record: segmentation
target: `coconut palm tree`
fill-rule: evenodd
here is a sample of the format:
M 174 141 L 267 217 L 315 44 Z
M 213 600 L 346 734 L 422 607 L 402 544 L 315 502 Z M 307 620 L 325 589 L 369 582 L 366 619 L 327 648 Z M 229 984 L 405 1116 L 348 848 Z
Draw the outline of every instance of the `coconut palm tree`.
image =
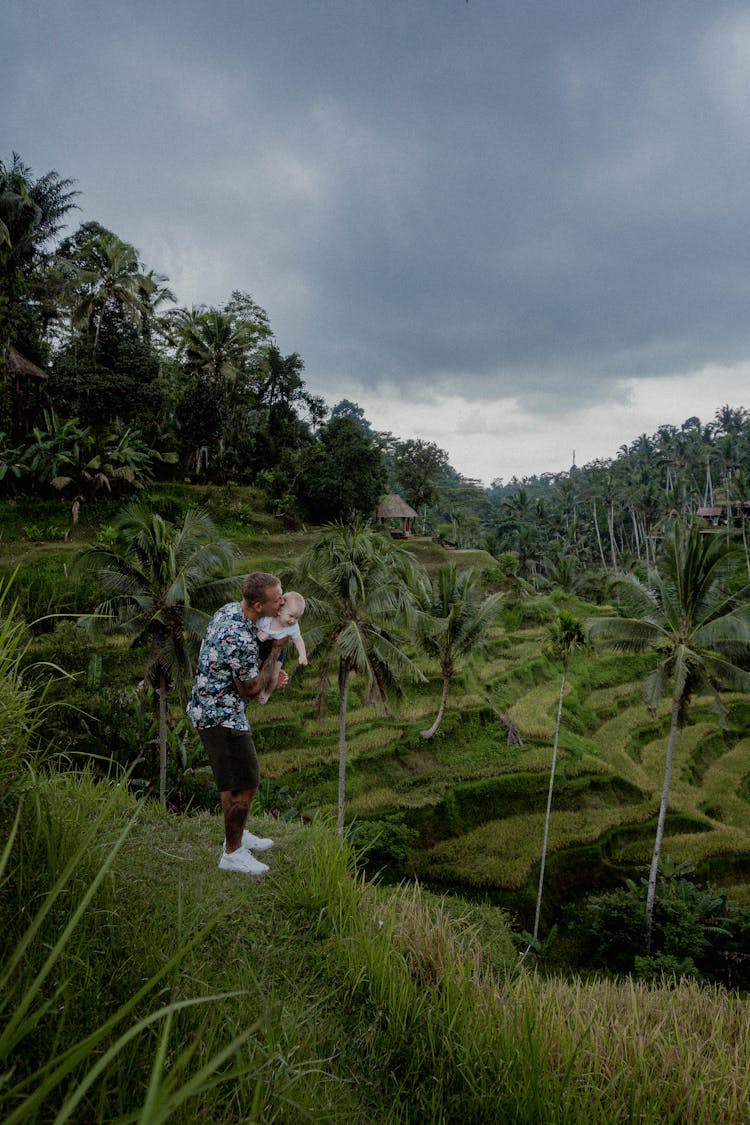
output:
M 201 606 L 213 608 L 237 594 L 238 579 L 225 577 L 235 558 L 234 545 L 219 536 L 216 527 L 204 511 L 188 510 L 180 527 L 171 524 L 144 505 L 130 505 L 112 522 L 119 536 L 117 545 L 111 548 L 95 544 L 78 554 L 77 566 L 98 575 L 105 597 L 93 612 L 110 626 L 132 636 L 132 647 L 147 646 L 144 680 L 159 692 L 160 797 L 163 808 L 166 804 L 167 734 L 167 697 L 169 686 L 176 686 L 180 699 L 185 700 L 185 678 L 191 676 L 190 642 L 196 642 L 204 633 L 210 615 Z
M 561 661 L 562 671 L 555 730 L 543 839 L 539 881 L 533 936 L 534 940 L 538 940 L 538 934 L 547 850 L 551 810 L 564 694 L 569 658 L 573 651 L 585 643 L 584 633 L 581 624 L 567 611 L 561 610 L 558 614 L 558 620 L 551 630 L 552 654 Z
M 213 308 L 195 307 L 189 310 L 180 308 L 168 316 L 172 338 L 178 354 L 185 362 L 189 370 L 204 378 L 216 382 L 224 378 L 234 383 L 245 371 L 249 358 L 259 337 L 258 326 L 242 320 L 224 310 Z
M 140 275 L 139 280 L 140 299 L 145 312 L 144 321 L 144 328 L 149 329 L 151 325 L 157 318 L 160 306 L 168 302 L 175 302 L 174 292 L 166 284 L 169 279 L 166 275 L 160 274 L 151 269 L 146 273 Z
M 84 243 L 77 255 L 78 268 L 74 281 L 76 291 L 72 311 L 73 325 L 84 325 L 94 328 L 93 350 L 96 355 L 101 328 L 107 314 L 116 311 L 139 328 L 150 311 L 149 303 L 151 284 L 141 272 L 138 254 L 135 248 L 108 231 L 102 230 Z
M 419 582 L 417 595 L 420 614 L 420 642 L 425 651 L 438 660 L 442 679 L 442 689 L 438 713 L 431 727 L 420 732 L 423 738 L 431 739 L 439 728 L 445 711 L 450 685 L 456 670 L 458 660 L 469 653 L 479 653 L 485 648 L 489 638 L 489 631 L 499 609 L 502 594 L 482 597 L 477 574 L 471 569 L 458 573 L 455 566 L 451 564 L 441 568 L 433 581 L 425 577 Z
M 351 525 L 333 524 L 323 529 L 315 543 L 299 560 L 293 580 L 305 593 L 307 611 L 314 625 L 305 631 L 308 648 L 319 655 L 320 667 L 317 695 L 318 714 L 322 713 L 334 672 L 337 679 L 339 704 L 338 834 L 343 835 L 347 752 L 346 737 L 348 690 L 352 674 L 366 677 L 369 701 L 385 704 L 387 686 L 399 687 L 402 677 L 424 681 L 424 676 L 403 649 L 404 636 L 391 626 L 394 620 L 409 625 L 413 608 L 414 563 L 411 554 L 358 520 Z
M 592 641 L 627 652 L 653 650 L 660 656 L 656 667 L 645 682 L 644 693 L 648 706 L 654 711 L 670 680 L 672 684 L 672 708 L 657 826 L 649 877 L 646 909 L 647 944 L 650 940 L 656 884 L 669 799 L 675 743 L 678 730 L 685 724 L 690 697 L 698 691 L 711 691 L 719 702 L 719 689 L 749 690 L 750 676 L 738 663 L 750 652 L 750 584 L 733 593 L 726 586 L 733 550 L 723 536 L 701 535 L 699 528 L 674 519 L 667 529 L 656 568 L 651 571 L 646 585 L 631 575 L 620 578 L 616 584 L 629 616 L 592 619 L 587 623 L 587 634 Z

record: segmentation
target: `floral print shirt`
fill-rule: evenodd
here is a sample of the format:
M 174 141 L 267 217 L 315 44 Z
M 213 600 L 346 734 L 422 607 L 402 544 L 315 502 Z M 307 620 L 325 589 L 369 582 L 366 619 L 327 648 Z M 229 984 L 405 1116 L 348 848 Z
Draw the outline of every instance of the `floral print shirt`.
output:
M 245 710 L 246 702 L 237 691 L 234 680 L 249 681 L 257 677 L 259 668 L 258 645 L 255 624 L 244 615 L 240 601 L 223 606 L 211 618 L 201 645 L 194 684 L 186 711 L 196 729 L 218 726 L 249 731 Z

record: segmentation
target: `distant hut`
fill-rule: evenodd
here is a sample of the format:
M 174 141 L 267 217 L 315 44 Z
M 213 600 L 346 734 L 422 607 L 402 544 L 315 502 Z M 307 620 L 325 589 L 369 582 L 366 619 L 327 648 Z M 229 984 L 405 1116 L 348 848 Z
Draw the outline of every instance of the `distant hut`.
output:
M 414 533 L 414 522 L 419 514 L 397 494 L 387 494 L 380 502 L 376 510 L 375 515 L 377 522 L 388 526 L 391 530 L 391 534 L 401 537 L 405 537 Z
M 701 519 L 709 521 L 712 526 L 717 527 L 724 512 L 723 508 L 719 506 L 704 506 L 697 509 L 697 516 Z
M 750 516 L 750 500 L 725 500 L 711 506 L 707 505 L 697 508 L 697 515 L 703 522 L 701 529 L 702 534 L 708 534 L 714 529 L 721 531 L 725 530 L 735 535 L 745 535 L 745 525 Z
M 11 407 L 12 411 L 12 429 L 15 437 L 32 426 L 39 414 L 42 403 L 42 389 L 47 377 L 47 373 L 11 346 L 9 355 L 13 392 Z

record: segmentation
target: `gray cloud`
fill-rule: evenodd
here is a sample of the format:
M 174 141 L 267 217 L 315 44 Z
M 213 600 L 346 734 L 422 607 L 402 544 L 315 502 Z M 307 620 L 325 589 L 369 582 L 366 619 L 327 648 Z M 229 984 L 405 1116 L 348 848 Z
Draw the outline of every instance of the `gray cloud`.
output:
M 750 17 L 741 4 L 690 5 L 663 0 L 634 5 L 595 0 L 568 5 L 450 0 L 278 0 L 273 4 L 239 2 L 131 3 L 119 11 L 84 2 L 13 1 L 0 18 L 0 92 L 5 106 L 5 156 L 15 147 L 39 173 L 51 167 L 79 179 L 83 217 L 95 217 L 140 247 L 149 266 L 169 273 L 182 303 L 222 301 L 233 287 L 247 289 L 268 309 L 281 346 L 304 355 L 310 387 L 330 398 L 386 393 L 424 404 L 456 391 L 470 404 L 509 399 L 542 416 L 630 399 L 634 381 L 696 372 L 706 364 L 740 365 L 750 353 L 747 118 L 750 107 Z

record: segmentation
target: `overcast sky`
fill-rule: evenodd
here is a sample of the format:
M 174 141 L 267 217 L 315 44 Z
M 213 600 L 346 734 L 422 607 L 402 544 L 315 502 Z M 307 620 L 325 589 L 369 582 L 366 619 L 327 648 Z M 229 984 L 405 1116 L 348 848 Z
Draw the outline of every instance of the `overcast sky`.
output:
M 228 0 L 129 0 L 117 6 L 86 0 L 4 0 L 0 13 L 0 159 L 17 151 L 38 176 L 51 169 L 77 180 L 81 210 L 73 223 L 94 218 L 139 248 L 146 268 L 167 274 L 180 304 L 221 304 L 235 288 L 247 291 L 268 311 L 280 350 L 302 355 L 308 388 L 332 405 L 343 397 L 359 402 L 375 429 L 438 442 L 461 473 L 484 480 L 560 470 L 608 455 L 643 432 L 696 415 L 709 422 L 722 404 L 750 407 L 750 8 L 747 4 L 683 0 Z

